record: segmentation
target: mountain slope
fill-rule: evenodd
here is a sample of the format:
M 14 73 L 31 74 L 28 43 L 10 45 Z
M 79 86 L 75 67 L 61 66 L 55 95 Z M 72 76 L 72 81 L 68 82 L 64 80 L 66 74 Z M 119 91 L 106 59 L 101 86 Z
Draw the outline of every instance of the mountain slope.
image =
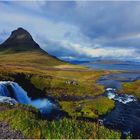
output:
M 10 36 L 5 42 L 0 45 L 0 64 L 20 65 L 27 65 L 32 66 L 30 65 L 41 66 L 51 66 L 62 65 L 66 64 L 66 63 L 60 60 L 55 57 L 50 55 L 46 52 L 40 48 L 40 47 L 33 39 L 29 32 L 22 28 L 18 28 L 18 29 L 12 32 Z

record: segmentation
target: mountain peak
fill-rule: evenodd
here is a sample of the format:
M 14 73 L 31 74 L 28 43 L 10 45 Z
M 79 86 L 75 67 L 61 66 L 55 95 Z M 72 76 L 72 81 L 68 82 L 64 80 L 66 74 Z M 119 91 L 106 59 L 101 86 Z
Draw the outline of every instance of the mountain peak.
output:
M 11 51 L 14 52 L 30 51 L 37 51 L 44 52 L 39 46 L 33 39 L 29 32 L 24 29 L 20 27 L 20 28 L 17 29 L 13 31 L 12 32 L 10 36 L 5 42 L 0 45 L 0 52 L 1 50 L 4 51 L 8 52 L 7 51 L 7 50 L 11 52 Z
M 17 28 L 19 29 L 13 31 L 10 37 L 11 39 L 24 40 L 22 39 L 27 40 L 33 40 L 32 37 L 29 32 L 24 29 L 20 27 L 21 28 Z
M 20 27 L 16 29 L 18 30 L 16 31 L 21 31 L 19 30 L 27 32 L 24 28 Z
M 19 32 L 17 31 L 25 32 L 29 32 L 27 31 L 23 28 L 22 27 L 18 27 L 17 29 L 12 32 L 17 32 L 15 31 Z

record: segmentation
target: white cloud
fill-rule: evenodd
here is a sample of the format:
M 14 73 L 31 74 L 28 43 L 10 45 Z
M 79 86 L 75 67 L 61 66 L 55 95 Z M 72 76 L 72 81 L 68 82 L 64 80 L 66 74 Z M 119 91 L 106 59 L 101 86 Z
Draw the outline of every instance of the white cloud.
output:
M 61 59 L 64 60 L 76 60 L 77 58 L 76 57 L 68 56 L 67 56 L 58 57 Z
M 110 57 L 118 59 L 119 57 L 119 59 L 124 58 L 122 59 L 127 58 L 125 59 L 130 58 L 137 58 L 137 59 L 140 58 L 140 57 L 138 57 L 139 55 L 139 53 L 137 53 L 137 50 L 131 48 L 127 49 L 118 47 L 119 48 L 115 47 L 117 48 L 111 47 L 113 48 L 109 47 L 105 47 L 105 49 L 102 45 L 102 47 L 96 47 L 96 46 L 91 48 L 86 46 L 87 47 L 83 46 L 79 45 L 81 44 L 74 44 L 67 41 L 65 41 L 61 42 L 61 43 L 64 48 L 69 50 L 70 52 L 71 50 L 79 55 L 84 56 L 91 57 L 89 58 L 102 57 Z

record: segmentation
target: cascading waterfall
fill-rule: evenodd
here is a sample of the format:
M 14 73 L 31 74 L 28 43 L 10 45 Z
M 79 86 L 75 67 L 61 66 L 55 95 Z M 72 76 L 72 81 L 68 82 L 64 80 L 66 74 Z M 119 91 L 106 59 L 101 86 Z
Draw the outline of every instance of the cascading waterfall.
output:
M 6 86 L 7 82 L 3 81 L 1 81 L 0 84 L 0 95 L 3 96 L 9 96 L 9 94 L 7 93 L 9 93 Z
M 20 103 L 25 104 L 30 104 L 31 103 L 31 99 L 27 96 L 27 92 L 23 89 L 16 83 L 12 82 L 11 86 L 14 92 L 16 100 Z
M 43 116 L 47 116 L 48 115 L 57 112 L 57 114 L 55 114 L 56 119 L 59 115 L 59 112 L 58 114 L 59 109 L 56 105 L 56 104 L 53 103 L 46 98 L 40 98 L 33 100 L 31 100 L 28 96 L 26 91 L 16 83 L 11 81 L 0 81 L 0 103 L 7 103 L 13 105 L 18 103 L 25 104 L 29 104 L 36 108 L 40 110 L 40 111 Z M 51 115 L 50 117 L 52 117 Z
M 14 99 L 18 102 L 22 104 L 30 104 L 31 100 L 27 95 L 27 92 L 20 87 L 17 83 L 9 81 L 0 81 L 0 96 L 5 97 L 10 97 Z M 7 98 L 7 100 L 9 99 L 11 98 Z

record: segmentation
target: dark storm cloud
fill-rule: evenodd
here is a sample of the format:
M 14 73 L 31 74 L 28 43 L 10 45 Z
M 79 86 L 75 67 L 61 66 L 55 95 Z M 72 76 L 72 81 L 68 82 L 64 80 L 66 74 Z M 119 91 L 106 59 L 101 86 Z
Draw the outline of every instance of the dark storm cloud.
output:
M 140 2 L 122 2 L 118 1 L 114 2 L 99 2 L 91 1 L 87 2 L 83 1 L 67 2 L 54 2 L 48 1 L 50 2 L 45 2 L 47 3 L 43 5 L 43 9 L 46 14 L 55 20 L 69 22 L 79 27 L 81 32 L 85 35 L 87 36 L 93 41 L 96 39 L 100 40 L 101 43 L 104 43 L 104 39 L 106 45 L 113 45 L 113 42 L 115 47 L 117 42 L 118 44 L 119 45 L 123 46 L 121 45 L 127 46 L 127 41 L 125 37 L 124 42 L 123 41 L 123 37 L 126 36 L 126 37 L 132 34 L 136 34 L 140 33 Z M 136 46 L 140 45 L 139 41 L 134 38 L 128 38 L 128 42 L 132 41 L 131 45 Z M 121 35 L 122 39 L 120 38 L 120 40 L 115 38 L 119 38 Z

